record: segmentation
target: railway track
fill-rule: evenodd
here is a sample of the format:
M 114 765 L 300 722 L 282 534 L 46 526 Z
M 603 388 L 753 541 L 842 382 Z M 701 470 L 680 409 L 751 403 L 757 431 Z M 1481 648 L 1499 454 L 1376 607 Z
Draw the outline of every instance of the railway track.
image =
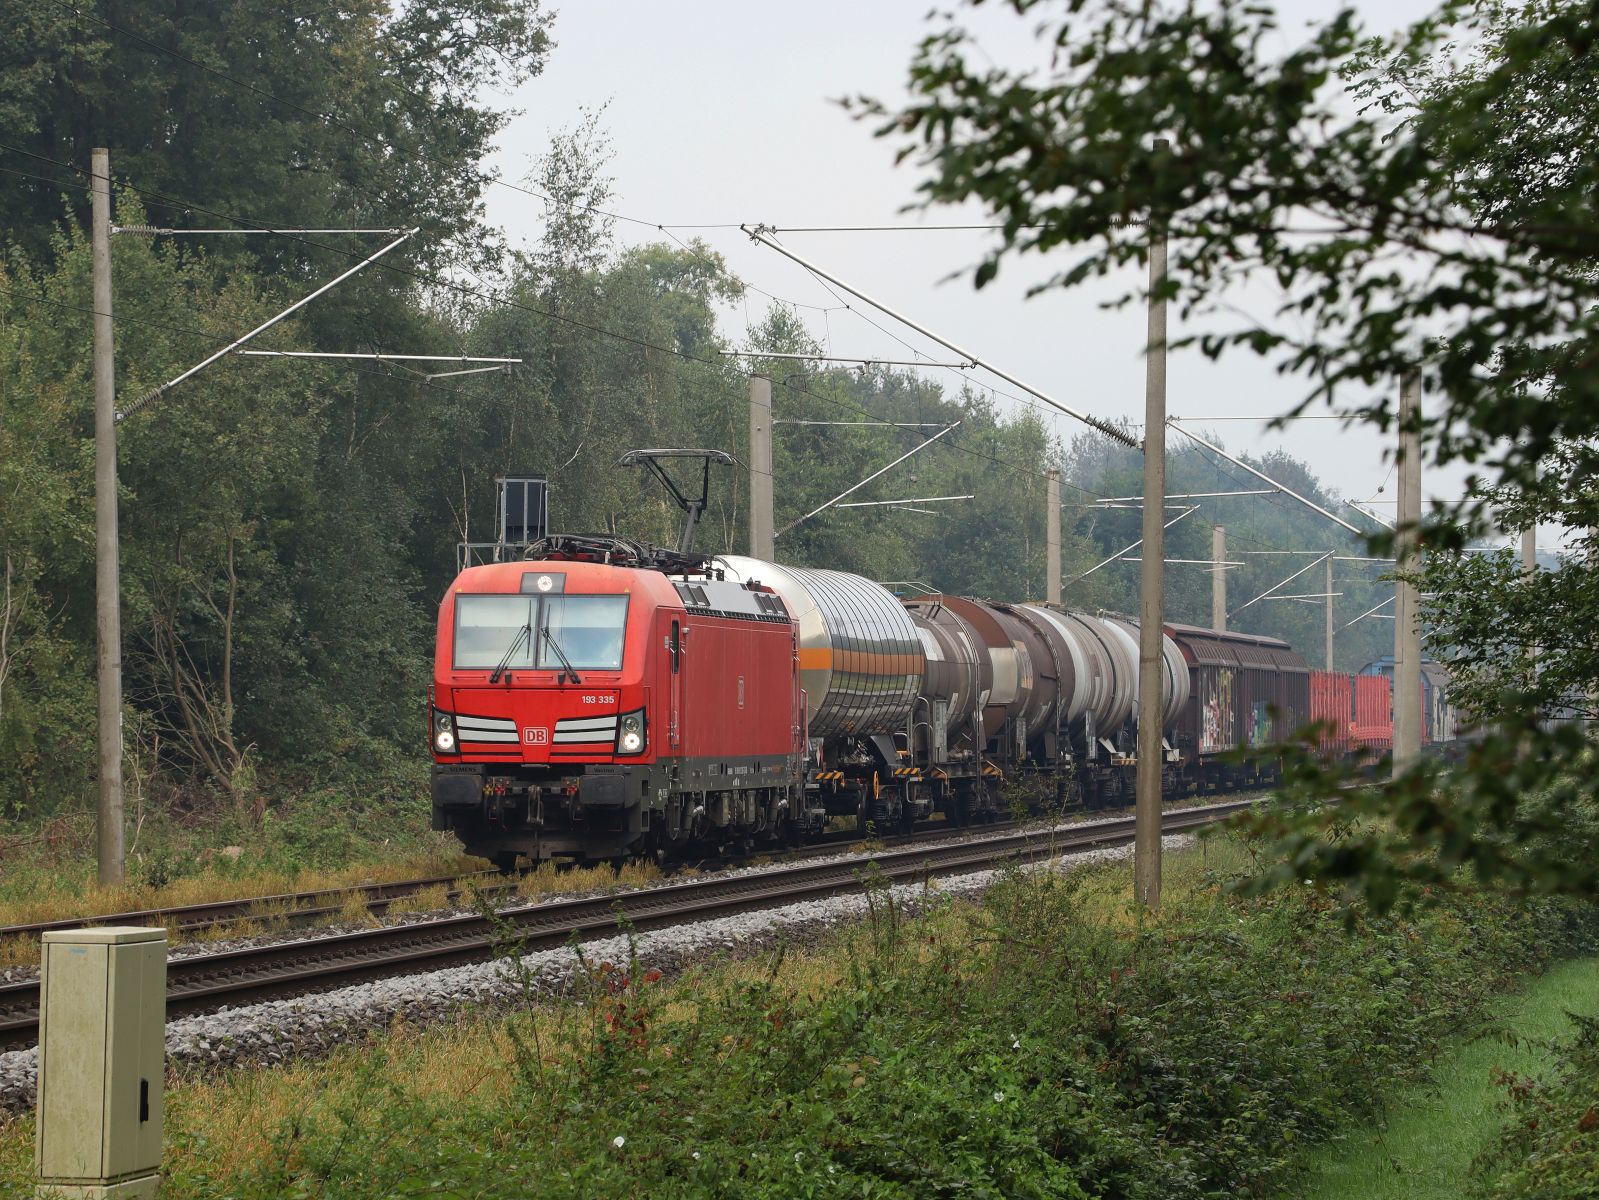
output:
M 473 887 L 488 897 L 517 889 L 518 877 L 491 870 L 338 888 L 287 893 L 6 926 L 0 926 L 0 940 L 39 937 L 46 932 L 112 925 L 165 925 L 179 933 L 193 933 L 249 922 L 275 922 L 297 927 L 335 919 L 347 911 L 351 897 L 358 897 L 369 914 L 382 917 L 395 902 L 442 885 L 451 904 L 468 899 Z M 742 865 L 751 857 L 801 858 L 834 853 L 869 839 L 866 835 L 850 829 L 826 835 L 815 842 L 794 850 L 759 851 L 755 855 L 679 865 L 712 868 Z M 960 832 L 957 828 L 941 822 L 930 822 L 913 833 L 872 837 L 883 846 L 899 845 Z M 1013 826 L 1012 821 L 978 828 L 993 833 Z
M 167 1014 L 169 1018 L 271 999 L 323 991 L 373 979 L 483 961 L 493 957 L 502 937 L 488 917 L 472 914 L 275 945 L 244 948 L 174 960 L 168 963 Z M 512 931 L 525 951 L 552 948 L 570 940 L 614 934 L 620 914 L 638 929 L 655 928 L 859 890 L 863 860 L 786 864 L 756 873 L 706 876 L 623 894 L 544 902 L 503 910 L 496 921 Z M 1128 816 L 1052 831 L 1018 831 L 973 841 L 933 847 L 886 848 L 872 853 L 878 877 L 887 882 L 906 882 L 1126 843 L 1133 840 L 1134 818 Z M 37 1043 L 39 988 L 32 981 L 0 985 L 0 1049 L 23 1048 Z M 1248 799 L 1165 813 L 1162 832 L 1176 832 L 1215 822 L 1252 804 Z
M 361 897 L 368 912 L 380 916 L 396 901 L 440 885 L 448 888 L 452 899 L 467 892 L 460 884 L 478 882 L 484 892 L 515 887 L 516 881 L 492 870 L 355 886 L 261 896 L 0 927 L 0 940 L 15 937 L 37 937 L 47 932 L 108 925 L 161 924 L 186 934 L 247 921 L 284 921 L 296 925 L 334 917 L 343 912 L 351 896 Z

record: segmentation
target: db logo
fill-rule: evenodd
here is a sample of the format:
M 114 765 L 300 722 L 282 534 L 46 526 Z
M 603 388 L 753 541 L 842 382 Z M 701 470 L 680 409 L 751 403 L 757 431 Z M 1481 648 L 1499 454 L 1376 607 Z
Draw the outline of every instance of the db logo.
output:
M 524 743 L 530 745 L 546 745 L 549 741 L 549 730 L 545 728 L 536 728 L 530 727 L 523 730 Z

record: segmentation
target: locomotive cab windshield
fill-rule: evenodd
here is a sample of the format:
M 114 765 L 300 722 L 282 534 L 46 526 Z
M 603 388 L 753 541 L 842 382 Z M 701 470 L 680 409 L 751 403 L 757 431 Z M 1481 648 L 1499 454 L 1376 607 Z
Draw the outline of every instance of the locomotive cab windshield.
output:
M 560 594 L 461 594 L 457 596 L 453 667 L 458 670 L 551 670 L 573 675 L 582 670 L 617 671 L 622 667 L 628 596 Z

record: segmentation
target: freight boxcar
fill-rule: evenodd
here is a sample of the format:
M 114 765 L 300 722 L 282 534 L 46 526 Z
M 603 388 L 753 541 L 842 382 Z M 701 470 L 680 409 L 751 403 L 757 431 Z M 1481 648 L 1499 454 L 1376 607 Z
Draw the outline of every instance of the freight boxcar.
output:
M 1277 777 L 1281 763 L 1268 752 L 1273 743 L 1284 742 L 1305 726 L 1310 717 L 1310 680 L 1305 661 L 1285 642 L 1277 639 L 1182 625 L 1167 626 L 1188 667 L 1191 694 L 1176 724 L 1176 747 L 1183 760 L 1185 776 L 1191 786 L 1203 790 L 1240 785 L 1256 779 Z
M 1309 719 L 1315 729 L 1318 751 L 1328 759 L 1341 759 L 1350 754 L 1353 744 L 1354 722 L 1354 699 L 1351 675 L 1313 669 L 1309 674 Z
M 1459 739 L 1458 718 L 1449 693 L 1449 673 L 1446 665 L 1424 656 L 1421 665 L 1421 741 L 1424 746 L 1452 743 Z M 1392 655 L 1385 655 L 1361 668 L 1360 675 L 1384 678 L 1391 692 L 1394 672 L 1394 659 Z

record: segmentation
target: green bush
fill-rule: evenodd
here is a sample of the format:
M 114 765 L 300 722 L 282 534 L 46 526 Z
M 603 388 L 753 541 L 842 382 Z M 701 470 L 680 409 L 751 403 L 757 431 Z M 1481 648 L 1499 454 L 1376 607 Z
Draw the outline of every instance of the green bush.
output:
M 360 1077 L 278 1131 L 274 1165 L 248 1180 L 174 1179 L 182 1196 L 557 1196 L 1120 1197 L 1149 1200 L 1266 1194 L 1292 1177 L 1297 1146 L 1376 1112 L 1393 1086 L 1425 1076 L 1436 1046 L 1482 1017 L 1485 1001 L 1513 973 L 1595 939 L 1593 913 L 1551 903 L 1520 910 L 1479 898 L 1450 898 L 1414 921 L 1367 921 L 1346 933 L 1343 914 L 1308 889 L 1242 902 L 1213 887 L 1173 904 L 1160 921 L 1132 931 L 1093 916 L 1084 873 L 1012 875 L 968 915 L 941 908 L 911 920 L 880 895 L 871 920 L 849 946 L 842 981 L 810 996 L 767 978 L 684 998 L 637 964 L 590 964 L 561 1049 L 526 1044 L 528 1025 L 513 1017 L 513 1085 L 503 1098 L 476 1102 L 436 1099 L 389 1082 L 407 1075 L 376 1050 Z

